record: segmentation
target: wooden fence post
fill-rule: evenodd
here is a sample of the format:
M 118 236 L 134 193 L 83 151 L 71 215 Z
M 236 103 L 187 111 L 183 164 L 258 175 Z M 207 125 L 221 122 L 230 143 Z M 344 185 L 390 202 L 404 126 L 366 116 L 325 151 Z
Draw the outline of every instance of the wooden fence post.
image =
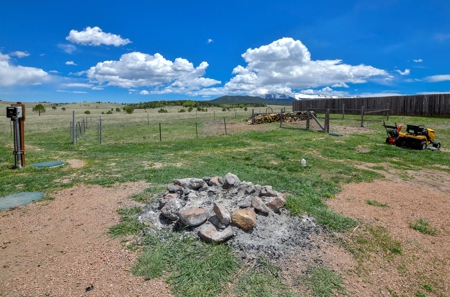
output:
M 329 132 L 329 125 L 330 117 L 329 113 L 330 111 L 331 110 L 327 109 L 325 117 L 325 129 L 328 134 Z
M 361 109 L 361 125 L 359 126 L 364 127 L 363 122 L 364 124 L 364 104 Z
M 387 104 L 386 110 L 387 108 L 386 115 L 386 121 L 389 121 L 389 110 L 390 112 L 389 108 L 389 104 Z
M 280 128 L 282 128 L 282 124 L 283 118 L 282 120 L 283 113 L 283 109 L 281 109 L 280 112 Z
M 306 120 L 306 130 L 309 130 L 310 128 L 310 110 L 307 109 L 306 114 L 307 115 Z
M 345 104 L 343 104 L 342 107 L 342 120 L 344 120 L 345 112 Z

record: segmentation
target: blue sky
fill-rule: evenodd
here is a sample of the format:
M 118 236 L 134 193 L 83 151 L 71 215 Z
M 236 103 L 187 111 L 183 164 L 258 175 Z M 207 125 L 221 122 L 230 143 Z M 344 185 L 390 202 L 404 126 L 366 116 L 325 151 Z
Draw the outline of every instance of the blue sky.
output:
M 62 102 L 101 101 L 126 103 L 178 99 L 209 100 L 224 95 L 262 95 L 268 93 L 280 93 L 298 97 L 331 96 L 361 96 L 450 92 L 450 0 L 416 0 L 338 1 L 325 0 L 307 1 L 266 0 L 188 1 L 102 1 L 33 1 L 3 1 L 0 6 L 0 100 L 34 102 L 39 101 Z

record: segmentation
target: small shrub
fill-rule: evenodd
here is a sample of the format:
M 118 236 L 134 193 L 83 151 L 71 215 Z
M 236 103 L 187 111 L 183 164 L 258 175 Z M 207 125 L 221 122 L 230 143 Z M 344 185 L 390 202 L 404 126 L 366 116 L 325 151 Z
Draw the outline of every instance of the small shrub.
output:
M 244 111 L 247 111 L 247 107 L 244 107 Z
M 375 200 L 366 200 L 366 203 L 369 205 L 380 207 L 388 207 L 388 205 L 386 204 L 381 203 Z
M 63 109 L 61 110 L 66 111 L 66 108 L 64 107 L 61 108 Z
M 193 108 L 194 107 L 189 107 L 188 110 L 188 112 L 192 112 Z
M 420 232 L 421 233 L 431 235 L 435 235 L 436 233 L 436 229 L 430 226 L 428 222 L 427 221 L 423 219 L 419 219 L 414 223 L 409 223 L 410 228 Z
M 87 110 L 83 113 L 88 114 L 90 114 L 90 112 L 91 111 Z
M 56 106 L 52 106 L 52 109 L 55 110 L 58 108 Z
M 424 289 L 429 292 L 433 292 L 434 290 L 432 286 L 427 284 L 423 284 L 422 287 Z
M 158 113 L 168 113 L 168 110 L 162 108 L 158 110 Z
M 112 114 L 113 113 L 110 109 L 106 114 Z
M 120 112 L 121 111 L 119 107 L 117 107 L 116 110 L 116 112 Z
M 227 109 L 226 108 L 222 108 L 222 111 L 227 111 Z
M 177 111 L 181 113 L 182 112 L 186 112 L 186 110 L 184 109 L 179 109 L 181 110 Z
M 134 108 L 130 106 L 127 106 L 123 107 L 123 110 L 128 114 L 132 114 L 134 112 Z
M 105 114 L 105 112 L 103 112 L 100 114 Z

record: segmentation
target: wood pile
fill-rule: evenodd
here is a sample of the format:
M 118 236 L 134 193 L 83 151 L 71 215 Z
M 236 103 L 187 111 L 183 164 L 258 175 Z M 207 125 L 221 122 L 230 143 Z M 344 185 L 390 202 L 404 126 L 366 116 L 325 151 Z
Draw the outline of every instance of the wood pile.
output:
M 263 113 L 259 114 L 255 114 L 255 117 L 253 122 L 251 117 L 243 120 L 245 121 L 250 125 L 254 123 L 255 124 L 260 124 L 276 122 L 280 122 L 280 113 Z M 305 111 L 296 111 L 298 112 L 283 113 L 282 116 L 282 121 L 286 123 L 291 122 L 295 122 L 305 120 L 307 119 L 307 112 Z

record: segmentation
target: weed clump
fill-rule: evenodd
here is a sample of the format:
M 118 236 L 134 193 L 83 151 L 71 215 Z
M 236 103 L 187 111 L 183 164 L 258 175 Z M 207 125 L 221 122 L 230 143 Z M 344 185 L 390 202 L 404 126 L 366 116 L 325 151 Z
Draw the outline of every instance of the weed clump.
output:
M 418 231 L 423 234 L 434 235 L 436 234 L 436 229 L 430 226 L 430 225 L 427 221 L 423 219 L 420 219 L 413 223 L 409 223 L 410 228 L 414 229 L 414 230 Z

